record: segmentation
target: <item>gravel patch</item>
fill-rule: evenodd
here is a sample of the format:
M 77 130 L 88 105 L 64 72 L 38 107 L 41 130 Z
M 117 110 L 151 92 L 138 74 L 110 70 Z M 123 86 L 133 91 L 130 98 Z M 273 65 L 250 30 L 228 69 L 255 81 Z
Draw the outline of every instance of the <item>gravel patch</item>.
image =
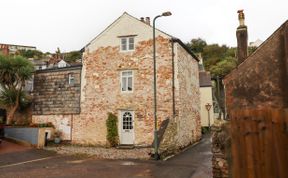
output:
M 45 150 L 54 151 L 55 151 L 59 154 L 72 155 L 77 155 L 81 154 L 95 157 L 95 158 L 104 159 L 142 159 L 146 160 L 151 158 L 150 154 L 152 150 L 151 148 L 140 148 L 126 149 L 108 148 L 83 146 L 71 145 L 65 145 L 61 146 L 49 146 L 44 148 Z

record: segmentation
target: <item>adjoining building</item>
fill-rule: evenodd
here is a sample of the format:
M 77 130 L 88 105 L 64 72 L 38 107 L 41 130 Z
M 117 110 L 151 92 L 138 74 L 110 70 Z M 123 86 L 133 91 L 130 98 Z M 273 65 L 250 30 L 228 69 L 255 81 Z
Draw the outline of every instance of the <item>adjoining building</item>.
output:
M 45 123 L 50 122 L 54 124 L 57 130 L 61 130 L 63 134 L 63 139 L 68 140 L 72 140 L 72 131 L 73 115 L 80 115 L 80 100 L 81 78 L 81 72 L 82 64 L 77 65 L 59 68 L 53 68 L 35 71 L 34 77 L 33 90 L 33 112 L 32 121 L 40 123 Z M 36 119 L 41 115 L 41 120 Z
M 32 46 L 17 45 L 13 44 L 1 44 L 0 42 L 0 52 L 1 52 L 5 55 L 11 54 L 15 54 L 18 50 L 36 50 L 36 47 Z
M 249 43 L 249 47 L 256 47 L 256 48 L 260 46 L 263 42 L 262 40 L 258 39 L 256 41 L 252 42 Z
M 199 61 L 199 75 L 200 95 L 200 108 L 201 126 L 204 127 L 209 127 L 213 125 L 214 121 L 214 106 L 212 88 L 213 88 L 212 85 L 211 76 L 210 72 L 206 71 L 204 66 L 202 58 L 200 54 Z
M 201 71 L 199 72 L 200 88 L 200 99 L 201 107 L 200 105 L 201 113 L 201 126 L 204 127 L 209 127 L 213 125 L 214 121 L 214 108 L 212 90 L 212 84 L 210 72 L 205 71 Z
M 233 177 L 249 177 L 253 169 L 253 175 L 260 175 L 255 177 L 288 177 L 287 167 L 288 163 L 287 154 L 287 144 L 288 136 L 287 132 L 288 118 L 288 39 L 288 21 L 285 22 L 269 37 L 251 54 L 247 57 L 247 46 L 248 36 L 247 27 L 244 22 L 244 15 L 243 10 L 238 10 L 238 17 L 240 23 L 236 31 L 237 39 L 237 52 L 238 66 L 224 78 L 227 114 L 230 119 L 229 130 L 231 148 L 229 160 L 233 160 L 229 166 Z M 218 169 L 216 174 L 222 175 L 227 173 L 227 168 L 222 170 Z M 217 156 L 222 154 L 216 153 L 213 157 L 216 161 L 212 164 L 217 166 Z M 252 165 L 250 166 L 242 166 L 244 165 Z

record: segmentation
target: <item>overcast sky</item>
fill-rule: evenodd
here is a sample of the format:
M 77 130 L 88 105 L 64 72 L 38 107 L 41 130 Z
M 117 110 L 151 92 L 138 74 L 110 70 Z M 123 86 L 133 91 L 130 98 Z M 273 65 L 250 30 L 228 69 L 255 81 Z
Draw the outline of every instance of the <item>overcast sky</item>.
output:
M 0 43 L 4 43 L 35 46 L 44 52 L 48 51 L 54 52 L 59 46 L 62 52 L 81 49 L 85 45 L 121 15 L 126 12 L 135 17 L 139 18 L 148 16 L 152 18 L 164 11 L 171 11 L 173 15 L 169 17 L 163 17 L 157 20 L 157 28 L 169 34 L 179 38 L 184 42 L 188 42 L 193 38 L 201 37 L 209 43 L 213 43 L 226 44 L 230 46 L 236 46 L 235 30 L 238 25 L 237 9 L 243 9 L 246 16 L 246 24 L 248 27 L 249 41 L 254 41 L 259 38 L 264 41 L 268 37 L 283 23 L 288 19 L 288 0 L 140 0 L 52 0 L 0 0 L 0 11 L 1 19 L 0 24 Z

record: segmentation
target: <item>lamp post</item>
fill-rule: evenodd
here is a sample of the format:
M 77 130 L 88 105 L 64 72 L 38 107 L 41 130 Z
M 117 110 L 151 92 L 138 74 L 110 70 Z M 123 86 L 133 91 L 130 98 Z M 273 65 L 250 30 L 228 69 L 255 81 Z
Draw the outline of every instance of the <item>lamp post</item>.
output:
M 212 106 L 210 103 L 207 103 L 205 106 L 208 112 L 208 120 L 209 132 L 211 127 L 210 120 L 210 110 Z
M 165 12 L 158 16 L 154 17 L 153 22 L 153 63 L 154 85 L 154 157 L 157 161 L 160 157 L 160 156 L 158 152 L 158 136 L 157 119 L 157 91 L 156 78 L 157 80 L 156 71 L 156 47 L 155 30 L 155 22 L 157 18 L 164 16 L 171 16 L 172 14 L 172 13 L 168 11 L 169 12 Z

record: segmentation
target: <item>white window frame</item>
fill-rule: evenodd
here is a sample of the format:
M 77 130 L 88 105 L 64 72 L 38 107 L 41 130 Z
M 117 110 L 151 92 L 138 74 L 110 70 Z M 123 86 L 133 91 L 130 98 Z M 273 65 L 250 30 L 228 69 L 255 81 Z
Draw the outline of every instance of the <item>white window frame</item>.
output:
M 74 85 L 75 83 L 75 78 L 73 74 L 74 73 L 69 73 L 68 76 L 68 84 L 70 85 Z M 73 79 L 73 83 L 72 84 L 71 79 Z
M 121 110 L 120 116 L 121 118 L 121 125 L 120 123 L 121 127 L 121 130 L 133 130 L 134 128 L 134 118 L 135 120 L 134 115 L 134 111 L 130 110 Z M 126 113 L 127 112 L 131 113 L 132 117 L 131 124 L 132 128 L 126 129 L 123 128 L 124 125 L 123 124 L 124 120 L 123 122 L 123 117 L 124 113 Z
M 121 93 L 132 93 L 134 90 L 134 71 L 132 70 L 124 70 L 120 71 L 120 89 Z M 127 78 L 126 83 L 127 90 L 123 91 L 122 88 L 123 85 L 122 80 L 124 76 L 123 77 L 123 73 L 126 72 L 131 72 L 132 74 L 128 76 L 125 76 Z M 132 89 L 130 92 L 128 89 L 128 78 L 131 77 L 132 77 Z
M 121 37 L 120 40 L 120 51 L 123 52 L 130 52 L 135 50 L 135 36 L 129 36 L 125 37 Z M 122 49 L 122 39 L 126 39 L 126 50 Z M 131 49 L 129 48 L 130 44 L 130 38 L 133 39 L 133 49 Z

